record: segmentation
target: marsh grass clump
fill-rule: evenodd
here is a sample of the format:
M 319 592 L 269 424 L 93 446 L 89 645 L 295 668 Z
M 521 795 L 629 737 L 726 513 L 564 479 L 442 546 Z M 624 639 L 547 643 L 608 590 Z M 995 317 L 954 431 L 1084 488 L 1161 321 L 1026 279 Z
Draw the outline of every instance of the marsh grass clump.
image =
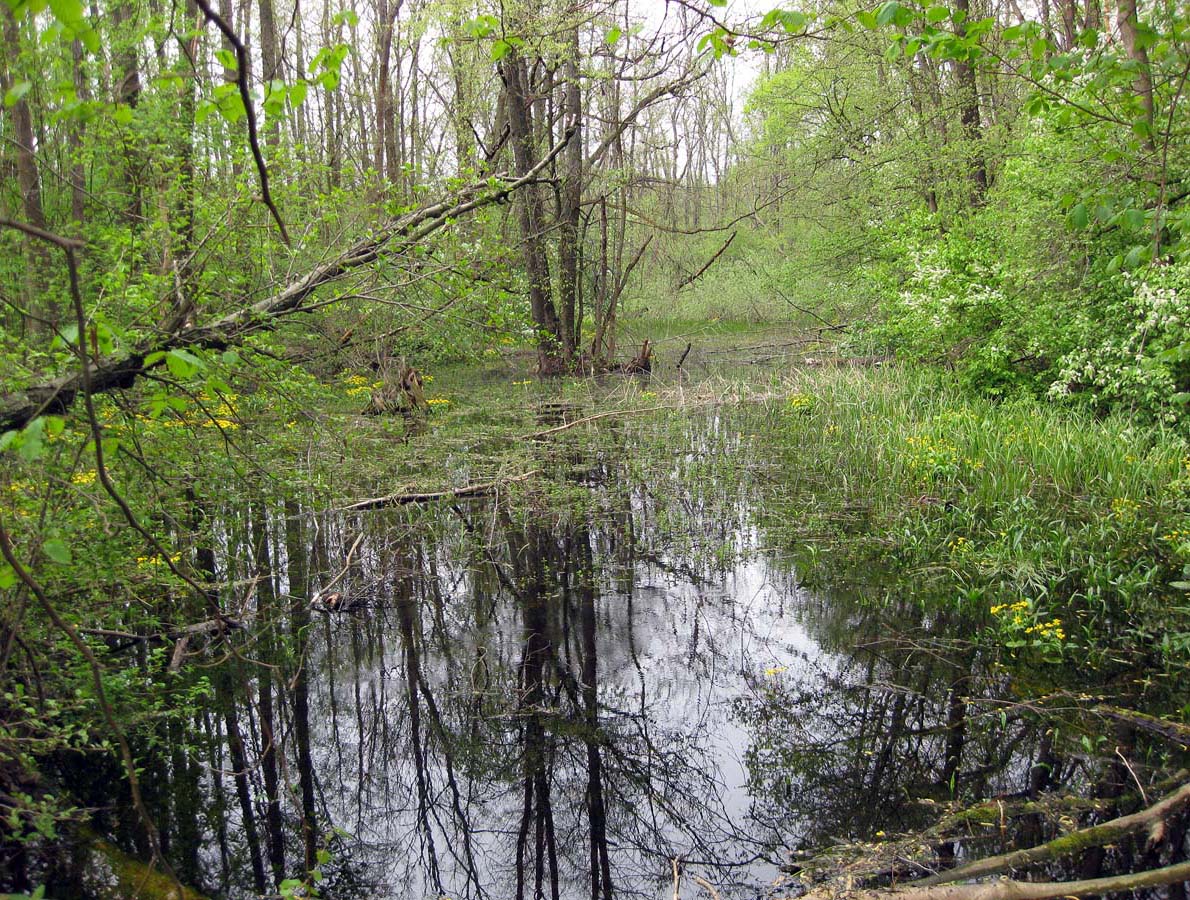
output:
M 786 500 L 813 494 L 815 507 L 839 512 L 861 503 L 880 558 L 920 577 L 928 592 L 962 608 L 983 623 L 986 634 L 1014 653 L 1034 650 L 1046 660 L 1074 656 L 1098 660 L 1123 652 L 1152 655 L 1167 667 L 1185 661 L 1190 650 L 1190 612 L 1185 601 L 1186 572 L 1190 559 L 1187 442 L 1181 434 L 1160 426 L 1141 426 L 1120 415 L 1099 420 L 1029 399 L 998 403 L 970 396 L 945 375 L 911 369 L 798 371 L 785 388 L 790 401 L 771 403 Z M 1008 628 L 996 609 L 1016 608 L 1018 621 Z M 785 521 L 814 522 L 814 515 Z

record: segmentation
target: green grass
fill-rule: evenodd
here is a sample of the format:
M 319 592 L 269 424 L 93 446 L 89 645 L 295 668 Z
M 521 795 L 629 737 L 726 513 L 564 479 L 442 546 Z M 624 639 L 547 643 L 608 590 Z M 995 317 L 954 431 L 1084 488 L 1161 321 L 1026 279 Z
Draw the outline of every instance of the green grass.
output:
M 866 541 L 869 555 L 916 577 L 929 603 L 960 606 L 999 634 L 1005 646 L 1050 658 L 1094 660 L 1150 654 L 1164 666 L 1184 665 L 1190 654 L 1190 600 L 1182 588 L 1190 565 L 1190 450 L 1175 432 L 1138 426 L 1121 417 L 1100 420 L 1033 401 L 997 404 L 965 395 L 944 375 L 896 368 L 873 370 L 809 370 L 789 377 L 782 396 L 765 402 L 765 415 L 779 445 L 773 504 L 767 517 L 773 530 L 793 542 L 814 545 L 818 559 L 824 546 L 846 545 L 847 554 Z

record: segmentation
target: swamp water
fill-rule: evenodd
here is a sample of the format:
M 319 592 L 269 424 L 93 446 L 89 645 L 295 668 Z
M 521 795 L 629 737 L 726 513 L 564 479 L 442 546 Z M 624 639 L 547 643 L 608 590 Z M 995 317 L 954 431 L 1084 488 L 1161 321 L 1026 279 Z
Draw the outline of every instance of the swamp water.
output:
M 773 884 L 794 850 L 869 839 L 929 822 L 952 794 L 1019 796 L 1068 779 L 1094 780 L 1098 772 L 1059 752 L 1045 723 L 1002 711 L 1015 690 L 1010 679 L 970 643 L 970 626 L 921 602 L 886 573 L 839 553 L 838 576 L 807 586 L 773 518 L 799 516 L 798 508 L 773 509 L 770 490 L 784 475 L 758 436 L 770 426 L 760 412 L 716 406 L 642 419 L 616 417 L 553 431 L 588 414 L 566 403 L 529 404 L 530 431 L 500 487 L 473 496 L 362 511 L 312 510 L 297 503 L 227 503 L 216 511 L 215 575 L 241 587 L 222 603 L 248 625 L 235 657 L 213 651 L 204 671 L 211 688 L 205 711 L 146 765 L 145 792 L 179 877 L 212 896 L 244 897 L 272 890 L 277 877 L 319 867 L 324 897 L 672 897 L 677 859 L 684 897 L 708 895 L 699 878 L 726 897 L 784 896 Z M 466 448 L 444 454 L 457 483 L 478 483 Z M 135 851 L 134 815 L 126 809 L 107 823 Z M 339 611 L 312 608 L 308 599 L 332 588 L 345 598 Z

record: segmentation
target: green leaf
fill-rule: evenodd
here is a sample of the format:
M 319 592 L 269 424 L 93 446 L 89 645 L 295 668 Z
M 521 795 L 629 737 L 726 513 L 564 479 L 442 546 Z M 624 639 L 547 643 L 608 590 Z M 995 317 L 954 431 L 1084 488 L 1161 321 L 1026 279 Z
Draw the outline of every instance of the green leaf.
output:
M 5 590 L 10 589 L 16 585 L 17 579 L 15 571 L 6 563 L 0 562 L 0 590 Z
M 618 42 L 622 36 L 622 30 L 618 26 L 614 26 L 605 31 L 604 40 L 608 47 L 614 47 Z
M 503 39 L 498 39 L 493 45 L 491 50 L 490 57 L 492 62 L 497 62 L 503 59 L 512 49 L 512 45 L 507 41 Z
M 59 538 L 52 538 L 47 540 L 43 543 L 42 548 L 46 555 L 53 561 L 62 565 L 68 565 L 72 560 L 72 554 L 69 547 Z
M 936 24 L 944 20 L 949 17 L 950 13 L 949 8 L 942 6 L 932 6 L 926 12 L 926 19 L 929 24 Z
M 1146 215 L 1144 210 L 1135 208 L 1131 208 L 1124 212 L 1124 221 L 1128 228 L 1135 230 L 1142 230 L 1146 228 Z
M 308 91 L 308 84 L 304 81 L 298 81 L 289 87 L 288 92 L 289 101 L 295 109 L 301 106 L 306 98 Z
M 63 25 L 73 33 L 77 32 L 86 27 L 84 6 L 82 0 L 49 0 L 49 7 L 55 18 Z
M 1148 262 L 1151 249 L 1148 245 L 1136 245 L 1131 248 L 1125 256 L 1123 262 L 1123 267 L 1127 270 L 1133 270 Z
M 1071 227 L 1080 230 L 1084 229 L 1088 226 L 1090 219 L 1089 211 L 1085 203 L 1081 202 L 1072 207 L 1068 214 L 1067 220 Z
M 222 117 L 230 124 L 235 124 L 246 115 L 246 109 L 241 96 L 237 93 L 233 95 L 229 95 L 221 100 L 218 105 L 218 109 Z
M 871 11 L 861 10 L 856 13 L 856 19 L 858 23 L 869 30 L 874 30 L 879 26 L 875 15 Z
M 499 28 L 500 22 L 496 17 L 489 15 L 481 15 L 471 20 L 464 24 L 464 30 L 470 37 L 477 38 L 484 38 L 489 36 L 494 33 Z
M 165 358 L 167 367 L 173 376 L 181 380 L 189 379 L 205 367 L 203 361 L 193 354 L 186 350 L 178 348 L 169 350 Z
M 196 124 L 202 124 L 217 108 L 216 104 L 208 99 L 202 99 L 197 105 L 195 111 L 195 120 Z
M 708 0 L 709 4 L 714 7 L 725 7 L 727 4 L 727 0 Z
M 238 60 L 234 52 L 225 48 L 220 48 L 215 53 L 216 59 L 222 64 L 225 69 L 234 70 L 238 70 Z
M 888 0 L 878 8 L 876 15 L 876 21 L 878 25 L 885 26 L 894 22 L 898 14 L 902 8 L 900 3 L 895 0 Z
M 6 108 L 10 108 L 20 101 L 32 88 L 32 83 L 28 81 L 21 81 L 16 83 L 5 93 L 3 103 Z
M 282 80 L 271 80 L 266 86 L 263 107 L 267 114 L 275 116 L 283 114 L 285 109 L 285 103 L 288 93 L 288 88 Z

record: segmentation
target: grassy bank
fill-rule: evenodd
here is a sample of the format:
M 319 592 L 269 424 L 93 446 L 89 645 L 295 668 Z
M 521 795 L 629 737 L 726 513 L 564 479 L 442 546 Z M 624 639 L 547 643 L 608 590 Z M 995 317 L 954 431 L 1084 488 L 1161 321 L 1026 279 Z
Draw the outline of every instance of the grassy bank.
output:
M 827 550 L 848 545 L 914 576 L 924 597 L 975 613 L 1010 651 L 1034 653 L 1041 659 L 1106 665 L 1147 661 L 1176 669 L 1190 657 L 1190 608 L 1186 592 L 1190 561 L 1190 451 L 1185 440 L 1172 431 L 1138 426 L 1123 418 L 1095 419 L 1034 401 L 995 404 L 965 394 L 943 374 L 902 369 L 840 369 L 795 371 L 783 384 L 783 395 L 764 404 L 778 448 L 769 478 L 777 501 L 770 505 L 766 522 L 773 535 L 808 551 L 807 560 L 824 559 L 823 578 Z

